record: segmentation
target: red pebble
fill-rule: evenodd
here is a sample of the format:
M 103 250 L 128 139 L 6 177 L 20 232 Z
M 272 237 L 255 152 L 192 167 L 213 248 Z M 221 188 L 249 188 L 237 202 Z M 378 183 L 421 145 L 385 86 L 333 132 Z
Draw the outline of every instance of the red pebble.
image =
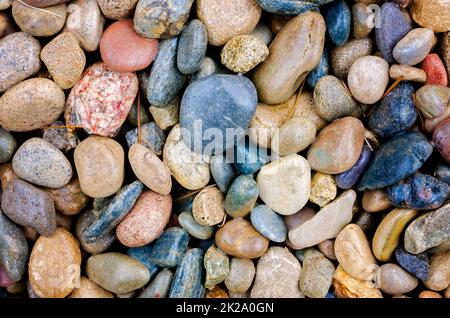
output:
M 448 86 L 448 78 L 445 66 L 440 58 L 437 54 L 434 53 L 427 56 L 422 63 L 421 67 L 425 72 L 427 76 L 427 80 L 425 85 L 439 85 Z
M 110 25 L 103 33 L 100 43 L 100 50 L 101 56 L 105 64 L 115 71 L 122 72 L 132 72 L 144 69 L 149 66 L 156 56 L 159 45 L 157 39 L 146 39 L 137 34 L 134 29 L 132 20 L 129 19 L 118 21 Z
M 4 287 L 6 288 L 14 284 L 15 283 L 2 268 L 0 265 L 0 287 Z

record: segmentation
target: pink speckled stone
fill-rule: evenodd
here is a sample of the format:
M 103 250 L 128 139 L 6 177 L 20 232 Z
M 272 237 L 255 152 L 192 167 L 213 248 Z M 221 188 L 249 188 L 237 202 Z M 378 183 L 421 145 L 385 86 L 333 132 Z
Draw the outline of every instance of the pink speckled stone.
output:
M 448 78 L 445 66 L 440 58 L 437 54 L 433 53 L 428 55 L 421 64 L 421 68 L 424 70 L 427 75 L 427 80 L 425 85 L 439 85 L 448 86 Z
M 15 283 L 8 275 L 3 269 L 0 265 L 0 287 L 4 287 L 6 288 L 14 284 Z

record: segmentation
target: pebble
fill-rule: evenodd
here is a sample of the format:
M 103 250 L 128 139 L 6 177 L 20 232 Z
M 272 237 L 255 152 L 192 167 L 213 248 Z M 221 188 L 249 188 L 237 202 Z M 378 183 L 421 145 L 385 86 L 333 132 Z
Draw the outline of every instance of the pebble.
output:
M 180 99 L 176 96 L 169 104 L 162 108 L 154 106 L 150 106 L 149 110 L 154 120 L 158 127 L 162 130 L 166 130 L 171 127 L 177 124 L 179 120 L 179 113 Z M 141 128 L 142 131 L 142 125 Z
M 183 257 L 174 274 L 168 297 L 171 298 L 199 298 L 203 297 L 204 290 L 203 285 L 203 258 L 204 252 L 198 248 L 194 248 L 188 250 Z
M 199 70 L 195 73 L 191 75 L 191 82 L 213 74 L 226 74 L 227 72 L 225 68 L 216 60 L 208 56 L 206 56 L 203 60 Z
M 231 185 L 236 175 L 233 164 L 227 161 L 227 159 L 223 154 L 219 154 L 211 157 L 210 166 L 211 174 L 214 180 L 221 192 L 226 193 Z
M 11 20 L 6 13 L 0 13 L 0 38 L 2 38 L 6 36 L 15 32 L 16 31 L 14 26 L 11 21 Z M 2 2 L 8 2 L 11 0 L 0 0 L 0 9 L 2 5 Z
M 3 128 L 9 131 L 22 132 L 31 131 L 37 129 L 45 128 L 56 120 L 62 113 L 64 109 L 64 102 L 65 98 L 63 90 L 54 82 L 50 80 L 42 78 L 32 78 L 19 83 L 8 90 L 0 98 L 0 123 Z
M 450 19 L 447 14 L 450 9 L 450 3 L 445 0 L 430 1 L 422 0 L 413 1 L 411 8 L 411 14 L 415 22 L 420 25 L 426 27 L 433 29 L 434 32 L 446 32 L 450 30 Z
M 233 218 L 244 217 L 250 213 L 254 206 L 258 197 L 259 192 L 257 184 L 251 175 L 239 175 L 233 182 L 228 190 L 224 203 L 224 207 L 227 214 L 233 217 Z
M 401 267 L 396 264 L 388 263 L 381 266 L 380 267 L 376 278 L 376 282 L 381 290 L 385 293 L 392 295 L 398 295 L 402 294 L 407 293 L 415 289 L 418 285 L 418 280 L 413 276 L 406 271 Z
M 214 226 L 207 226 L 197 223 L 191 212 L 182 212 L 178 217 L 178 221 L 181 227 L 182 227 L 192 236 L 200 240 L 207 240 L 211 238 L 213 234 L 214 230 Z
M 288 215 L 293 214 L 305 206 L 310 196 L 311 180 L 311 175 L 309 163 L 304 157 L 296 154 L 292 154 L 281 158 L 266 165 L 261 169 L 257 177 L 257 183 L 259 191 L 259 197 L 265 204 L 275 212 L 284 215 Z M 285 200 L 279 200 L 280 197 L 285 198 Z
M 307 1 L 287 0 L 280 1 L 266 0 L 256 0 L 259 5 L 263 8 L 263 10 L 271 13 L 287 15 L 298 15 L 310 10 L 315 9 L 322 4 L 327 3 L 334 0 L 316 0 L 312 1 L 308 0 Z
M 125 121 L 138 91 L 138 80 L 136 74 L 129 72 L 125 73 L 119 72 L 115 72 L 102 62 L 98 62 L 86 69 L 81 78 L 72 89 L 66 101 L 65 115 L 66 125 L 82 125 L 85 130 L 90 134 L 95 134 L 107 137 L 114 137 L 118 132 Z
M 352 190 L 348 190 L 324 207 L 310 219 L 304 223 L 294 228 L 289 231 L 289 241 L 298 249 L 314 246 L 325 240 L 337 237 L 337 236 L 346 225 L 350 223 L 353 216 L 353 206 L 356 199 L 356 193 Z
M 138 3 L 138 0 L 97 0 L 100 8 L 104 16 L 109 19 L 114 20 L 119 20 L 128 17 L 133 13 L 137 3 Z
M 448 86 L 448 77 L 446 69 L 438 54 L 433 53 L 428 55 L 423 61 L 421 65 L 422 70 L 424 70 L 427 76 L 427 79 L 425 85 L 437 85 Z
M 403 246 L 400 245 L 395 251 L 396 262 L 401 266 L 409 272 L 424 282 L 428 277 L 430 268 L 428 255 L 424 252 L 425 253 L 420 253 L 416 255 L 409 253 L 405 250 Z
M 86 277 L 82 276 L 80 279 L 80 285 L 74 289 L 70 295 L 69 294 L 69 298 L 114 298 L 113 294 L 99 286 L 92 281 Z
M 281 156 L 285 156 L 298 153 L 304 150 L 312 144 L 315 138 L 317 129 L 315 123 L 310 119 L 303 117 L 294 117 L 284 122 L 280 127 L 278 132 L 276 129 L 271 137 L 271 148 L 273 152 L 277 152 Z
M 138 298 L 166 298 L 168 295 L 173 277 L 173 273 L 168 269 L 164 269 L 159 272 L 156 276 L 144 290 L 139 294 Z
M 269 248 L 265 254 L 258 260 L 255 279 L 250 295 L 251 298 L 305 298 L 299 288 L 299 281 L 301 269 L 301 266 L 293 254 L 291 254 L 286 248 L 274 246 Z M 272 270 L 275 268 L 277 269 L 276 271 Z
M 25 237 L 21 229 L 7 217 L 4 213 L 0 211 L 0 240 L 2 244 L 0 248 L 0 271 L 1 277 L 0 281 L 2 285 L 9 285 L 22 279 L 26 271 L 28 259 L 28 245 Z M 6 287 L 8 286 L 1 286 Z
M 78 40 L 79 44 L 85 51 L 90 52 L 96 51 L 99 46 L 104 26 L 105 20 L 100 9 L 97 0 L 75 0 L 68 6 L 66 23 L 63 32 L 69 32 Z M 99 3 L 103 3 L 107 0 L 100 0 Z
M 192 207 L 192 214 L 194 218 L 197 223 L 203 226 L 213 226 L 222 223 L 225 217 L 224 203 L 224 199 L 223 195 L 217 187 L 211 186 L 213 187 L 206 187 L 203 189 L 195 196 Z
M 449 141 L 450 125 L 450 118 L 447 118 L 438 125 L 436 126 L 434 130 L 432 139 L 435 147 L 440 153 L 444 160 L 445 160 L 450 163 L 450 154 L 448 145 Z
M 85 230 L 99 219 L 101 215 L 98 210 L 91 209 L 93 210 L 88 210 L 80 214 L 75 227 L 75 232 L 78 239 L 83 250 L 91 254 L 100 254 L 106 250 L 115 242 L 116 238 L 115 231 L 111 231 L 98 238 L 92 242 L 87 242 L 84 237 Z
M 127 255 L 115 252 L 108 253 L 90 256 L 87 261 L 86 268 L 86 272 L 90 280 L 107 290 L 114 293 L 129 293 L 142 287 L 150 280 L 150 274 L 147 268 L 138 261 Z
M 237 218 L 229 221 L 216 232 L 215 241 L 218 248 L 219 248 L 227 254 L 235 257 L 252 259 L 261 257 L 266 251 L 270 242 L 255 230 L 251 223 L 241 218 Z
M 313 248 L 308 248 L 305 252 L 302 268 L 299 281 L 299 286 L 302 293 L 309 298 L 325 298 L 330 288 L 335 270 L 334 264 L 321 253 Z
M 434 171 L 434 176 L 438 179 L 448 184 L 450 184 L 450 166 L 443 164 L 438 164 Z
M 133 171 L 137 178 L 151 190 L 161 194 L 166 195 L 170 193 L 172 186 L 171 176 L 169 168 L 161 161 L 153 151 L 140 144 L 136 143 L 130 147 L 128 154 L 128 159 Z
M 337 188 L 335 180 L 333 176 L 325 174 L 319 172 L 315 172 L 311 180 L 311 189 L 310 194 L 309 201 L 323 207 L 335 198 L 337 193 Z
M 450 283 L 450 251 L 445 252 L 433 255 L 430 260 L 430 268 L 429 275 L 426 281 L 424 281 L 425 286 L 430 289 L 436 291 L 442 291 L 449 287 Z
M 416 132 L 407 132 L 389 140 L 380 147 L 375 153 L 368 167 L 364 173 L 357 187 L 359 191 L 373 190 L 380 189 L 393 184 L 415 173 L 429 157 L 434 149 L 427 139 L 423 134 Z
M 393 64 L 390 68 L 389 71 L 389 75 L 391 79 L 396 80 L 400 80 L 416 82 L 423 83 L 427 81 L 427 75 L 424 70 L 406 65 L 397 64 Z
M 281 216 L 273 211 L 265 205 L 259 205 L 252 209 L 250 216 L 251 222 L 255 229 L 265 237 L 271 241 L 280 243 L 285 241 L 287 237 L 287 229 L 285 225 Z
M 204 188 L 209 183 L 210 177 L 209 158 L 194 152 L 186 145 L 182 139 L 181 129 L 179 123 L 172 128 L 172 129 L 168 136 L 164 145 L 163 156 L 163 161 L 169 168 L 173 177 L 185 188 L 191 190 L 198 190 Z
M 170 227 L 163 232 L 158 238 L 150 255 L 150 260 L 154 263 L 162 267 L 171 268 L 179 265 L 181 260 L 187 249 L 188 244 L 189 240 L 189 235 L 187 231 L 180 227 Z
M 122 146 L 114 140 L 106 137 L 96 136 L 90 136 L 79 144 L 76 148 L 74 154 L 74 161 L 82 192 L 91 197 L 96 198 L 102 198 L 107 197 L 117 192 L 122 185 L 124 178 L 124 152 Z
M 64 122 L 57 120 L 49 126 L 58 126 L 62 128 L 59 128 L 43 129 L 43 136 L 42 138 L 64 153 L 66 153 L 70 150 L 75 148 L 78 144 L 80 142 L 75 130 L 70 129 L 66 128 Z
M 415 96 L 416 100 L 416 104 L 418 108 L 424 116 L 424 117 L 428 119 L 437 118 L 445 113 L 447 106 L 448 102 L 450 102 L 450 88 L 439 85 L 424 85 L 416 91 Z
M 261 23 L 258 23 L 258 24 L 253 30 L 250 34 L 259 38 L 260 38 L 268 47 L 271 42 L 273 38 L 273 36 L 272 32 L 269 27 L 265 24 Z
M 375 32 L 376 42 L 383 58 L 390 63 L 394 62 L 393 50 L 395 46 L 407 33 L 411 31 L 413 27 L 410 15 L 405 11 L 400 9 L 399 6 L 393 3 L 384 3 L 381 7 L 379 19 L 380 27 L 375 28 Z
M 431 212 L 422 215 L 413 221 L 406 229 L 404 236 L 405 249 L 410 253 L 414 254 L 418 254 L 438 245 L 450 240 L 450 212 L 449 214 L 450 204 L 446 204 L 440 208 Z
M 49 191 L 51 197 L 55 205 L 55 209 L 65 215 L 70 216 L 75 215 L 81 212 L 88 203 L 89 199 L 81 190 L 79 182 L 77 178 L 74 178 L 67 184 L 61 188 L 53 189 Z
M 41 298 L 63 298 L 69 295 L 80 282 L 81 260 L 81 255 L 78 241 L 66 230 L 58 228 L 51 237 L 41 236 L 36 242 L 32 250 L 28 266 L 28 274 L 31 286 L 34 292 Z
M 323 18 L 318 12 L 310 12 L 298 16 L 294 18 L 277 34 L 270 47 L 270 55 L 255 71 L 253 77 L 253 81 L 258 92 L 258 96 L 260 101 L 267 104 L 278 104 L 287 101 L 295 92 L 306 78 L 307 75 L 316 67 L 320 60 L 324 47 L 326 26 Z M 311 37 L 316 40 L 310 41 Z
M 163 150 L 164 145 L 166 140 L 166 136 L 163 130 L 159 128 L 157 124 L 153 122 L 149 122 L 142 125 L 141 128 L 141 139 L 140 144 L 144 146 L 150 150 L 156 155 L 161 155 Z M 129 148 L 134 144 L 138 144 L 138 130 L 137 128 L 129 131 L 125 134 L 126 141 Z
M 137 34 L 133 26 L 133 22 L 129 19 L 125 19 L 113 23 L 103 32 L 100 43 L 100 51 L 103 62 L 114 71 L 121 72 L 133 72 L 145 69 L 150 65 L 155 58 L 158 51 L 158 41 L 155 39 L 146 39 Z
M 338 174 L 346 171 L 353 167 L 359 158 L 363 147 L 364 139 L 364 127 L 359 119 L 352 117 L 344 117 L 333 122 L 320 131 L 315 141 L 309 149 L 307 157 L 309 163 L 312 169 L 327 174 Z
M 16 84 L 37 73 L 41 66 L 39 55 L 41 50 L 41 45 L 37 40 L 27 33 L 23 32 L 15 32 L 0 39 L 0 53 L 2 57 L 0 64 L 0 93 L 4 92 Z M 24 118 L 23 116 L 18 118 Z
M 420 298 L 444 298 L 439 293 L 431 291 L 425 290 L 426 291 L 422 291 L 418 296 Z
M 424 60 L 430 52 L 436 43 L 436 37 L 433 30 L 425 28 L 417 28 L 412 30 L 397 43 L 393 51 L 393 55 L 396 61 L 402 64 L 413 66 L 418 64 Z
M 246 293 L 249 289 L 252 284 L 256 271 L 255 266 L 252 260 L 242 258 L 238 258 L 232 257 L 230 263 L 229 268 L 229 272 L 224 282 L 229 292 L 236 293 Z
M 160 269 L 161 268 L 150 260 L 150 256 L 152 252 L 153 248 L 153 244 L 152 244 L 140 247 L 133 247 L 128 249 L 126 253 L 129 256 L 143 264 L 148 270 L 150 274 L 150 278 L 152 278 Z
M 4 10 L 9 8 L 12 2 L 12 0 L 3 0 L 1 1 L 0 2 L 0 10 Z
M 375 106 L 374 107 L 369 117 L 368 125 L 371 131 L 383 138 L 391 137 L 399 134 L 407 130 L 413 126 L 417 119 L 417 113 L 413 97 L 414 89 L 412 85 L 407 82 L 402 82 L 382 99 L 381 103 Z
M 212 290 L 219 284 L 223 282 L 229 273 L 229 259 L 227 255 L 215 246 L 213 245 L 205 253 L 203 262 L 206 270 L 206 274 L 205 287 L 210 290 Z
M 345 44 L 341 46 L 336 47 L 332 49 L 330 55 L 330 59 L 331 69 L 337 78 L 346 79 L 350 69 L 354 62 L 361 57 L 366 56 L 371 54 L 374 47 L 374 41 L 370 38 L 366 37 L 359 39 L 351 39 Z
M 205 26 L 199 19 L 192 19 L 187 25 L 185 29 L 181 32 L 177 54 L 177 66 L 180 72 L 184 74 L 192 74 L 200 70 L 202 63 L 205 58 L 208 41 L 207 31 Z
M 337 259 L 335 254 L 334 247 L 335 239 L 328 239 L 318 244 L 317 246 L 321 253 L 325 255 L 328 259 L 336 261 Z
M 343 270 L 342 266 L 338 265 L 338 266 L 333 276 L 333 282 L 334 292 L 337 298 L 383 298 L 380 289 L 373 286 L 372 282 L 369 281 L 356 279 L 349 275 Z
M 299 211 L 291 215 L 285 216 L 283 216 L 283 219 L 288 230 L 289 231 L 290 231 L 298 227 L 312 218 L 316 213 L 316 211 L 311 208 L 307 207 L 304 207 Z
M 323 15 L 326 22 L 327 33 L 332 43 L 337 46 L 340 46 L 346 43 L 349 37 L 351 29 L 352 22 L 352 18 L 350 9 L 347 3 L 343 0 L 338 0 L 322 7 L 321 12 Z
M 325 46 L 320 60 L 318 64 L 308 75 L 306 79 L 307 84 L 313 88 L 314 88 L 319 80 L 323 77 L 327 75 L 328 75 L 330 66 L 329 57 L 329 51 Z
M 381 221 L 372 239 L 372 250 L 374 255 L 379 261 L 386 262 L 390 261 L 394 254 L 394 252 L 399 244 L 403 231 L 409 222 L 411 222 L 418 214 L 418 212 L 414 210 L 400 209 L 394 209 L 385 216 Z
M 49 237 L 53 235 L 56 227 L 55 210 L 53 201 L 48 193 L 42 190 L 37 188 L 26 182 L 17 178 L 15 178 L 6 184 L 8 185 L 3 190 L 1 201 L 1 207 L 4 213 L 14 222 L 21 225 L 31 227 L 42 235 Z M 27 200 L 23 200 L 23 198 L 27 198 Z
M 371 213 L 364 211 L 360 211 L 362 212 L 357 214 L 356 219 L 354 223 L 358 225 L 364 232 L 364 233 L 370 237 L 372 237 L 375 232 L 375 231 L 381 220 L 382 216 L 381 214 L 377 214 Z M 358 211 L 354 211 L 355 214 Z
M 265 60 L 269 55 L 269 50 L 264 42 L 259 38 L 252 35 L 238 35 L 229 40 L 223 48 L 221 52 L 221 61 L 227 68 L 236 73 L 246 73 Z
M 14 173 L 11 163 L 6 163 L 1 165 L 0 166 L 0 170 L 1 188 L 4 190 L 6 187 L 7 183 L 16 178 L 17 178 Z
M 441 45 L 441 55 L 445 64 L 448 76 L 450 79 L 450 32 L 448 32 L 443 35 Z
M 384 93 L 389 81 L 389 64 L 382 58 L 374 56 L 364 56 L 357 59 L 351 66 L 348 73 L 348 86 L 354 98 L 360 102 L 366 104 L 374 104 L 380 100 Z
M 369 241 L 361 228 L 355 224 L 349 224 L 340 232 L 335 241 L 335 249 L 336 257 L 340 265 L 350 276 L 362 280 L 369 280 L 374 279 L 378 266 L 372 252 Z
M 17 144 L 16 140 L 12 134 L 2 128 L 0 128 L 0 163 L 4 163 L 9 161 L 12 157 L 16 149 L 17 145 Z
M 139 196 L 136 202 L 130 211 L 116 228 L 116 233 L 117 237 L 122 244 L 129 247 L 138 247 L 146 245 L 152 242 L 159 237 L 162 233 L 169 220 L 172 208 L 172 200 L 170 194 L 164 195 L 150 191 L 146 191 Z
M 363 173 L 369 163 L 372 154 L 372 150 L 366 145 L 364 145 L 359 158 L 357 162 L 348 170 L 336 176 L 335 179 L 337 186 L 342 189 L 349 189 L 353 187 L 357 182 Z
M 374 26 L 371 22 L 372 17 L 373 13 L 368 6 L 364 3 L 360 2 L 356 2 L 352 7 L 352 22 L 353 38 L 358 39 L 363 38 L 368 36 L 372 30 Z

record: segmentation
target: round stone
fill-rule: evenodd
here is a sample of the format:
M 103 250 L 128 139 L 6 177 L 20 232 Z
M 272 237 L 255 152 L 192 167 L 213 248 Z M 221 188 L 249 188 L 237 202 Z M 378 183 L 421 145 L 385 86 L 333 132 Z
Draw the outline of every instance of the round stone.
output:
M 310 194 L 309 201 L 323 207 L 335 198 L 337 193 L 337 188 L 335 180 L 333 176 L 317 172 L 312 176 L 311 183 L 311 189 Z
M 293 117 L 280 126 L 279 131 L 275 130 L 271 138 L 272 141 L 271 145 L 271 149 L 276 152 L 281 156 L 285 156 L 298 153 L 310 146 L 314 140 L 316 135 L 316 126 L 314 122 L 307 118 L 303 117 Z
M 200 70 L 203 61 L 204 61 L 208 42 L 206 26 L 198 19 L 192 19 L 187 25 L 180 35 L 177 54 L 177 66 L 181 73 L 186 74 L 192 74 Z
M 80 279 L 80 284 L 73 291 L 69 296 L 69 298 L 114 298 L 113 294 L 99 286 L 89 279 L 85 277 L 82 276 Z
M 138 0 L 97 0 L 100 8 L 104 16 L 109 19 L 114 20 L 119 20 L 131 16 L 133 13 L 137 3 L 138 3 Z
M 335 265 L 321 253 L 313 248 L 308 248 L 305 253 L 300 276 L 299 283 L 300 290 L 309 298 L 325 298 L 330 288 L 332 282 L 332 278 L 335 271 Z
M 411 8 L 411 12 L 412 16 L 416 23 L 422 26 L 433 29 L 434 32 L 446 32 L 450 30 L 450 17 L 446 14 L 450 9 L 450 3 L 446 0 L 426 1 L 428 0 L 418 0 L 413 2 Z
M 396 264 L 390 263 L 380 266 L 376 278 L 376 282 L 382 291 L 388 294 L 393 295 L 399 295 L 407 293 L 415 289 L 418 285 L 418 280 L 402 268 Z
M 258 232 L 271 241 L 280 243 L 285 241 L 287 237 L 287 229 L 281 216 L 273 211 L 265 205 L 258 205 L 257 207 L 253 208 L 251 212 L 250 217 L 252 224 Z
M 267 47 L 261 39 L 251 35 L 240 35 L 234 37 L 228 41 L 221 51 L 221 62 L 230 70 L 237 73 L 246 73 L 265 60 L 269 55 L 269 51 Z
M 207 240 L 211 238 L 213 234 L 214 230 L 214 226 L 205 226 L 197 223 L 193 216 L 191 212 L 183 212 L 178 215 L 178 221 L 181 227 L 182 227 L 192 236 L 200 240 Z
M 224 207 L 226 212 L 231 216 L 235 218 L 244 217 L 250 213 L 254 206 L 258 197 L 258 188 L 257 184 L 251 175 L 239 175 L 233 182 L 228 190 L 225 200 Z
M 230 292 L 237 293 L 243 293 L 247 292 L 251 285 L 253 281 L 255 274 L 256 270 L 253 261 L 248 259 L 238 258 L 233 257 L 230 262 L 229 272 L 225 280 L 225 285 Z
M 431 258 L 429 275 L 426 281 L 424 281 L 426 287 L 435 291 L 442 291 L 446 289 L 450 284 L 450 266 L 449 268 L 450 260 L 450 251 L 434 254 Z
M 365 191 L 362 198 L 362 206 L 365 211 L 370 212 L 379 212 L 384 210 L 390 207 L 391 205 L 389 200 L 387 196 L 384 191 L 380 190 L 375 190 L 371 191 Z
M 358 58 L 369 55 L 371 54 L 374 47 L 374 41 L 370 38 L 366 37 L 359 39 L 353 39 L 349 41 L 344 45 L 333 48 L 330 55 L 331 68 L 336 77 L 342 79 L 346 79 L 351 66 Z
M 418 64 L 424 60 L 436 43 L 436 37 L 433 30 L 425 28 L 416 28 L 411 31 L 398 42 L 394 48 L 393 53 L 394 58 L 398 63 L 412 66 Z
M 206 187 L 199 192 L 194 199 L 192 207 L 192 214 L 196 222 L 201 225 L 206 226 L 211 226 L 216 225 L 221 223 L 225 217 L 224 203 L 224 199 L 223 195 L 217 187 Z

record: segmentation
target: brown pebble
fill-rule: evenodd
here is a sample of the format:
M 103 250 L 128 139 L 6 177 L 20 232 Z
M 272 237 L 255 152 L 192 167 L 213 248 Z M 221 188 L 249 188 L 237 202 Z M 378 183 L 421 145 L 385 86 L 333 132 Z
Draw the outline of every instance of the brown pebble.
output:
M 370 212 L 379 212 L 384 210 L 390 207 L 391 205 L 389 200 L 387 196 L 384 191 L 380 190 L 374 190 L 372 191 L 368 191 L 364 192 L 362 200 L 362 206 L 365 211 Z
M 420 293 L 418 297 L 421 298 L 444 298 L 438 293 L 433 291 L 425 290 Z
M 86 277 L 81 277 L 80 280 L 80 285 L 74 289 L 72 293 L 70 294 L 69 298 L 114 298 L 113 294 L 96 284 L 92 281 Z
M 69 216 L 78 214 L 88 203 L 89 199 L 81 190 L 80 185 L 78 179 L 75 178 L 65 186 L 58 189 L 54 189 L 50 190 L 50 194 L 55 204 L 55 208 L 60 212 L 65 215 Z

